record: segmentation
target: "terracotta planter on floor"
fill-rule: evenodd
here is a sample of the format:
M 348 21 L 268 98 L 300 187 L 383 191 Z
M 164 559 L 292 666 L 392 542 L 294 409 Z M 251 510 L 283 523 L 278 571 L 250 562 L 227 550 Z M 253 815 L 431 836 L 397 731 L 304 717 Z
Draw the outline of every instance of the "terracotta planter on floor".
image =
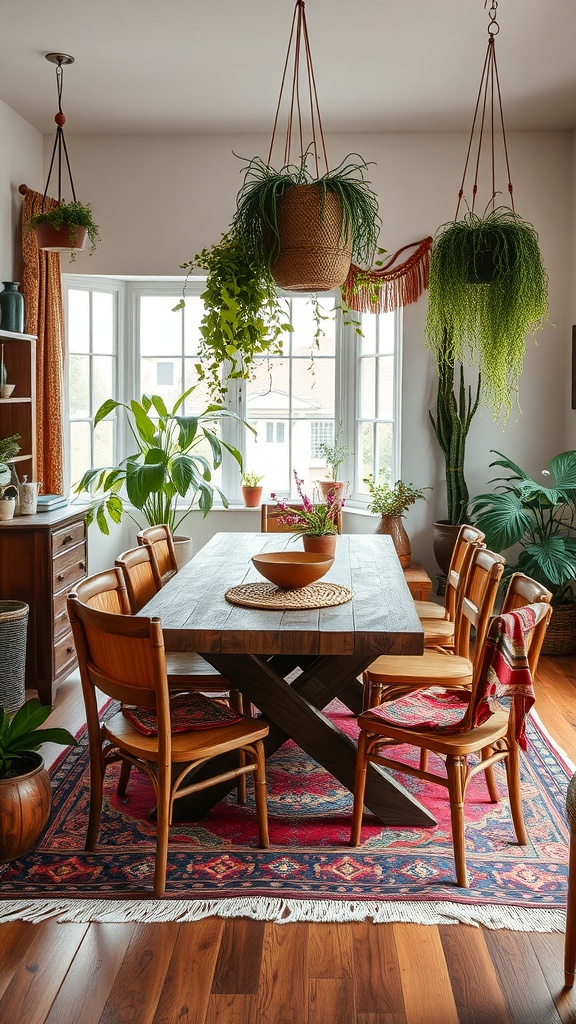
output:
M 333 558 L 336 551 L 337 534 L 327 534 L 318 536 L 310 535 L 302 535 L 304 549 L 306 552 L 324 554 Z
M 385 534 L 391 536 L 402 568 L 406 568 L 410 565 L 411 557 L 411 547 L 409 538 L 404 526 L 402 516 L 396 515 L 381 515 L 380 520 L 374 532 L 377 534 Z

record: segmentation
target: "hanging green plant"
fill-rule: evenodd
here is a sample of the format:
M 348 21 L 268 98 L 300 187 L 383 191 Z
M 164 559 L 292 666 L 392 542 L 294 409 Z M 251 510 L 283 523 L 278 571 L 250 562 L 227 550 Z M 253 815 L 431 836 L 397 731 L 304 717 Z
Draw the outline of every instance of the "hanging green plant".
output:
M 446 358 L 477 362 L 482 378 L 482 398 L 493 410 L 495 418 L 501 413 L 506 421 L 517 389 L 523 363 L 526 336 L 541 329 L 548 312 L 547 279 L 534 227 L 508 208 L 500 207 L 481 217 L 469 211 L 462 219 L 443 226 L 433 244 L 430 265 L 428 314 L 425 328 L 429 346 L 437 359 L 444 353 Z M 478 271 L 482 271 L 488 251 L 493 265 L 491 280 L 477 284 Z

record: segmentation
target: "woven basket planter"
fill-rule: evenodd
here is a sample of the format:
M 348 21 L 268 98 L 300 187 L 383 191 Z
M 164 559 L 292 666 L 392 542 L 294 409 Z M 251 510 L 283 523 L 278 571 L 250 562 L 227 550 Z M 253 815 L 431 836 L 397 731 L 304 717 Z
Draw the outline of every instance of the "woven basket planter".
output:
M 29 608 L 23 601 L 0 601 L 0 705 L 7 712 L 14 712 L 25 702 L 25 671 L 27 628 Z
M 340 200 L 334 193 L 327 191 L 324 195 L 320 186 L 315 183 L 291 186 L 277 203 L 277 219 L 280 242 L 279 256 L 270 268 L 276 284 L 285 290 L 298 291 L 327 291 L 343 285 L 349 272 L 351 260 L 351 238 L 342 239 L 343 212 Z
M 576 654 L 576 601 L 569 604 L 554 606 L 552 614 L 542 648 L 541 654 L 551 656 L 567 656 Z

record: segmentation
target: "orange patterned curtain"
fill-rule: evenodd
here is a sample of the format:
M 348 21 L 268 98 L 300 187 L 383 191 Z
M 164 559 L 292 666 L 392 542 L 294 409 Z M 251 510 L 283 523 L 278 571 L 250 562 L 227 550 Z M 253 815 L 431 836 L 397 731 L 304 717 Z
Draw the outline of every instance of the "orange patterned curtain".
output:
M 58 494 L 63 492 L 63 390 L 65 337 L 59 254 L 38 250 L 35 232 L 28 229 L 30 218 L 41 210 L 42 194 L 21 186 L 24 197 L 22 212 L 22 245 L 24 266 L 22 288 L 25 301 L 26 332 L 37 336 L 36 397 L 36 430 L 37 476 L 42 483 L 44 493 Z M 46 198 L 44 208 L 50 209 L 57 204 L 54 200 Z

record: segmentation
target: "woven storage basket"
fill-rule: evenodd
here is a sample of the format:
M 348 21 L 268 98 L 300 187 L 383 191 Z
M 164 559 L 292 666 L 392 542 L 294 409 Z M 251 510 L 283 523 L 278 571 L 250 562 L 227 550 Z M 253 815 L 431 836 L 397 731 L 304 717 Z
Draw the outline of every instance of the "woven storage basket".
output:
M 14 712 L 23 705 L 25 700 L 25 671 L 27 628 L 29 608 L 27 604 L 19 601 L 0 601 L 0 705 L 7 712 Z
M 576 654 L 576 602 L 568 604 L 554 606 L 552 614 L 541 651 L 542 655 L 555 656 L 564 656 Z
M 283 289 L 294 291 L 326 291 L 343 285 L 347 277 L 351 261 L 351 239 L 342 239 L 343 214 L 340 199 L 328 190 L 324 195 L 320 186 L 315 184 L 291 186 L 278 202 L 277 213 L 280 252 L 271 269 L 276 284 Z

